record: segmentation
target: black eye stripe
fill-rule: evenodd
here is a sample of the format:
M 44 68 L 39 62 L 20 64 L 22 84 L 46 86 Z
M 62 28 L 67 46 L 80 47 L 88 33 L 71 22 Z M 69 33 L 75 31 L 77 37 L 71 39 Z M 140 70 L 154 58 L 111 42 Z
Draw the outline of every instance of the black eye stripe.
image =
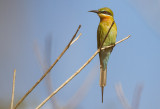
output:
M 112 17 L 112 14 L 110 12 L 106 11 L 101 11 L 101 13 L 111 15 Z

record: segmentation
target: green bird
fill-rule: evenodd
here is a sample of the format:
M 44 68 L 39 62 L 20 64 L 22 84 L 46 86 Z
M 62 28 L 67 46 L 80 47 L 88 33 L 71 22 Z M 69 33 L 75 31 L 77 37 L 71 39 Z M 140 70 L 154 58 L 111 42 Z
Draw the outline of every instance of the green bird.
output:
M 100 21 L 97 31 L 97 47 L 99 48 L 101 44 L 102 44 L 105 37 L 114 20 L 114 16 L 112 10 L 106 7 L 102 8 L 98 9 L 100 10 L 93 10 L 88 12 L 92 12 L 97 13 L 98 17 L 99 15 Z M 109 49 L 102 50 L 99 52 L 100 66 L 100 79 L 99 84 L 101 88 L 102 92 L 102 104 L 103 102 L 103 94 L 104 86 L 106 86 L 107 72 L 107 64 L 111 53 L 113 49 L 114 48 L 107 48 Z M 115 23 L 114 23 L 104 43 L 102 47 L 108 46 L 114 44 L 115 44 L 117 35 L 117 28 Z

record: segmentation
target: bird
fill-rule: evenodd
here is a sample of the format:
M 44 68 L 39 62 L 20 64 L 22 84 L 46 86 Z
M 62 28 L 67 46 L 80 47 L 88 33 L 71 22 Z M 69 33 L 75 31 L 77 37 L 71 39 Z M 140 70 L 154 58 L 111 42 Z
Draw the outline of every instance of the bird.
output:
M 106 7 L 102 8 L 101 8 L 97 10 L 92 10 L 88 12 L 92 12 L 95 13 L 99 16 L 100 20 L 99 25 L 97 31 L 97 47 L 98 49 L 101 45 L 103 43 L 102 47 L 108 46 L 110 45 L 114 45 L 116 41 L 117 33 L 117 28 L 116 23 L 114 23 L 111 29 L 110 28 L 111 26 L 114 21 L 114 16 L 113 12 L 110 8 Z M 106 86 L 107 74 L 107 64 L 110 56 L 113 49 L 113 47 L 111 47 L 106 49 L 100 50 L 99 54 L 100 66 L 100 77 L 99 84 L 101 88 L 102 98 L 102 104 L 103 102 L 103 97 L 104 87 Z M 108 30 L 109 32 L 109 33 L 107 37 L 104 42 L 104 44 L 103 41 L 104 39 L 107 34 Z M 110 32 L 109 30 L 110 29 Z

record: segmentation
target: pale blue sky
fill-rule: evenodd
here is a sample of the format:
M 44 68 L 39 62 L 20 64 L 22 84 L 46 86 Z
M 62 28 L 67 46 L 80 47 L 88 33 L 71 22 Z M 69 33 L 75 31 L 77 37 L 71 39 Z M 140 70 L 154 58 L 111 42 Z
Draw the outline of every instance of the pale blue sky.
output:
M 117 24 L 118 32 L 117 41 L 129 35 L 133 36 L 115 47 L 109 60 L 108 69 L 108 78 L 107 83 L 109 84 L 105 87 L 104 98 L 104 104 L 101 103 L 101 94 L 99 84 L 99 59 L 97 55 L 92 62 L 78 75 L 66 86 L 59 92 L 58 92 L 56 96 L 62 105 L 72 96 L 88 74 L 90 72 L 95 68 L 97 68 L 97 76 L 89 92 L 79 105 L 79 109 L 95 109 L 99 108 L 108 109 L 106 108 L 115 109 L 123 109 L 116 95 L 115 88 L 114 89 L 116 83 L 121 82 L 127 99 L 131 103 L 134 90 L 137 84 L 143 84 L 144 88 L 142 92 L 140 103 L 140 109 L 156 109 L 160 108 L 159 104 L 160 98 L 160 89 L 159 85 L 160 81 L 160 71 L 159 67 L 160 57 L 159 44 L 160 38 L 157 23 L 148 22 L 151 18 L 147 12 L 150 12 L 146 5 L 147 4 L 137 5 L 140 2 L 131 0 L 124 0 L 120 1 L 114 0 L 110 1 L 104 0 L 41 0 L 29 0 L 25 1 L 19 0 L 1 0 L 0 3 L 0 52 L 0 86 L 1 88 L 0 99 L 5 99 L 10 100 L 11 96 L 12 78 L 14 68 L 17 69 L 15 97 L 22 97 L 29 88 L 40 78 L 42 71 L 34 51 L 34 43 L 37 42 L 43 55 L 46 37 L 52 36 L 51 61 L 52 64 L 65 47 L 75 32 L 79 24 L 83 25 L 79 31 L 83 34 L 80 38 L 66 53 L 51 72 L 51 75 L 55 89 L 68 78 L 88 60 L 96 50 L 96 33 L 99 21 L 98 15 L 92 13 L 88 13 L 88 11 L 98 9 L 104 7 L 108 7 L 112 9 L 114 13 L 114 17 Z M 36 98 L 38 103 L 42 102 L 47 96 L 46 88 L 44 82 L 42 82 L 27 99 Z M 155 16 L 160 16 L 158 11 Z M 156 17 L 151 19 L 156 21 Z M 46 106 L 50 104 L 47 102 Z M 32 101 L 28 102 L 32 104 Z

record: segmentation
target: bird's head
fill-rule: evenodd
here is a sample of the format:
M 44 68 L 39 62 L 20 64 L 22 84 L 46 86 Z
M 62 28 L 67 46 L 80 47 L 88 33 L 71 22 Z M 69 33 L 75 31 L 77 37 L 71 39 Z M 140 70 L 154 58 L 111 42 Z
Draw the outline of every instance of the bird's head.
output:
M 113 17 L 113 12 L 110 8 L 104 7 L 105 8 L 101 8 L 97 10 L 92 10 L 88 12 L 92 12 L 97 13 L 100 18 L 101 19 L 111 17 Z

